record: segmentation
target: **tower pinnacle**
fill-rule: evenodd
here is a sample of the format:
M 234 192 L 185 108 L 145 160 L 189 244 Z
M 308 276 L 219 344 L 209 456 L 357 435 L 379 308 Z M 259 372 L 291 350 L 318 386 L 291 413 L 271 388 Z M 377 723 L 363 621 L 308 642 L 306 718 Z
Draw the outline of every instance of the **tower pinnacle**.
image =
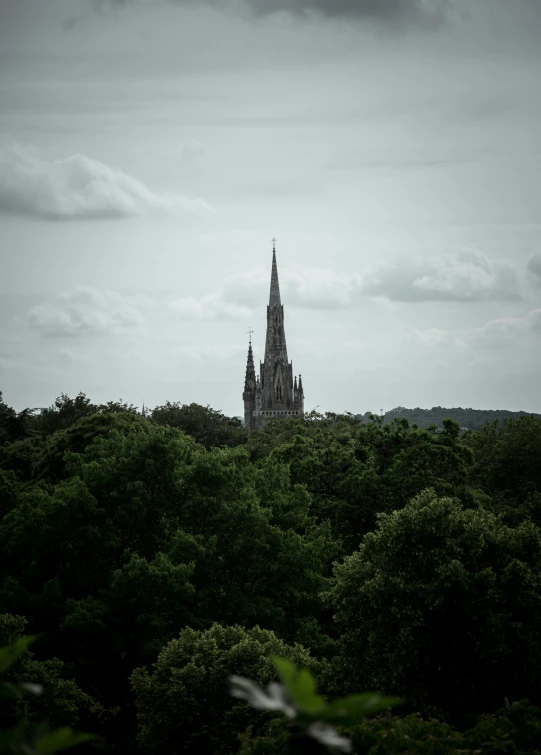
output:
M 279 283 L 276 259 L 276 250 L 275 245 L 276 239 L 273 238 L 273 253 L 270 288 L 269 307 L 280 306 L 281 302 Z

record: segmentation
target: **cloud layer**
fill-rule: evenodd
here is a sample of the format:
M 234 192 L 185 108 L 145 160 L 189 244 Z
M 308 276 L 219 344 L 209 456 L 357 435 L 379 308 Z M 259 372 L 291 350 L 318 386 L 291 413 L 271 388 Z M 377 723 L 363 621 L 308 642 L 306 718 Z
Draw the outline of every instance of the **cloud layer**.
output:
M 101 291 L 88 287 L 80 287 L 71 292 L 64 292 L 54 299 L 36 306 L 29 312 L 28 319 L 30 326 L 45 337 L 78 337 L 90 335 L 101 335 L 140 329 L 148 322 L 141 310 L 151 303 L 144 297 L 126 297 L 112 291 Z
M 83 154 L 77 154 L 58 160 L 44 160 L 34 148 L 11 144 L 0 148 L 0 211 L 52 219 L 118 218 L 158 211 L 178 211 L 191 213 L 210 208 L 203 200 L 174 194 L 156 193 L 146 186 L 142 181 Z
M 368 274 L 363 281 L 363 290 L 373 296 L 381 296 L 393 301 L 408 302 L 435 301 L 462 301 L 466 302 L 500 300 L 518 300 L 523 298 L 523 274 L 518 266 L 506 260 L 491 260 L 483 253 L 474 249 L 466 249 L 458 253 L 420 260 L 406 259 L 396 263 L 383 266 Z
M 364 18 L 387 21 L 391 23 L 409 21 L 420 23 L 433 23 L 441 20 L 450 5 L 449 0 L 206 0 L 207 4 L 233 10 L 241 6 L 259 15 L 269 15 L 280 12 L 285 12 L 298 16 L 308 16 L 318 15 L 337 18 L 343 17 L 351 19 Z M 134 2 L 145 3 L 154 0 L 92 0 L 95 8 L 101 12 L 107 5 L 124 6 Z M 173 4 L 182 5 L 194 4 L 194 0 L 170 0 Z
M 530 277 L 534 282 L 537 286 L 541 286 L 541 254 L 538 254 L 529 259 L 527 266 L 527 270 Z
M 252 310 L 268 299 L 269 289 L 270 271 L 261 267 L 251 271 L 234 275 L 227 278 L 219 289 L 199 298 L 189 297 L 179 299 L 171 303 L 171 307 L 186 318 L 211 320 L 224 319 L 240 319 L 248 316 Z M 343 274 L 327 269 L 298 266 L 280 270 L 280 284 L 282 300 L 287 306 L 310 309 L 344 309 L 352 307 L 359 295 L 361 281 L 359 276 Z
M 506 260 L 491 260 L 480 251 L 467 249 L 455 254 L 416 260 L 408 259 L 379 267 L 364 275 L 340 273 L 329 269 L 300 266 L 280 270 L 280 284 L 283 302 L 292 307 L 325 310 L 349 309 L 367 298 L 409 303 L 440 301 L 472 302 L 521 300 L 525 298 L 525 274 L 517 265 Z M 199 297 L 185 297 L 172 302 L 170 306 L 185 318 L 211 320 L 224 319 L 242 319 L 267 299 L 270 276 L 269 270 L 259 268 L 228 277 L 219 289 Z
M 530 311 L 525 315 L 521 317 L 511 317 L 495 319 L 488 322 L 480 328 L 474 330 L 473 343 L 489 348 L 502 349 L 508 343 L 522 337 L 534 335 L 541 336 L 541 307 Z

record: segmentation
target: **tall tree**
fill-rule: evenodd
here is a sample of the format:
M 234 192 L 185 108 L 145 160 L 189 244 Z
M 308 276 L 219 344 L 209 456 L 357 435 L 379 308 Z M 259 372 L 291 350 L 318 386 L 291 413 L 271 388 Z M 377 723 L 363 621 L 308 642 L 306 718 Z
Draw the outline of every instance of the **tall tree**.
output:
M 352 687 L 365 686 L 408 697 L 414 706 L 425 712 L 438 711 L 450 719 L 494 709 L 507 697 L 538 699 L 541 692 L 541 531 L 530 522 L 513 529 L 504 525 L 494 514 L 483 510 L 464 509 L 460 502 L 427 490 L 402 509 L 380 517 L 376 531 L 366 535 L 360 548 L 336 568 L 336 582 L 331 595 L 342 637 L 344 671 Z

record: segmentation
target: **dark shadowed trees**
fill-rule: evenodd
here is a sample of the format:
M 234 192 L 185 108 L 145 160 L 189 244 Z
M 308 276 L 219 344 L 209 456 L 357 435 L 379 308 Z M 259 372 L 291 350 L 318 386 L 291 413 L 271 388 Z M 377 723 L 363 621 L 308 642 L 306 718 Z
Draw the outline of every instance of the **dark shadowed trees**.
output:
M 381 516 L 376 531 L 366 535 L 360 548 L 336 568 L 336 582 L 331 595 L 342 637 L 344 672 L 353 688 L 362 685 L 407 697 L 418 711 L 438 712 L 451 719 L 493 709 L 506 698 L 539 697 L 541 690 L 541 533 L 531 522 L 512 528 L 506 526 L 492 512 L 464 508 L 458 500 L 439 496 L 428 489 L 401 510 Z

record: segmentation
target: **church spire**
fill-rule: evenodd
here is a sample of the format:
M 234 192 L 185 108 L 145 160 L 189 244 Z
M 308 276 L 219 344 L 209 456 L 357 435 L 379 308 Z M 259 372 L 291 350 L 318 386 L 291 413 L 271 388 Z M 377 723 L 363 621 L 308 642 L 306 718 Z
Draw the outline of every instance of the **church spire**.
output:
M 281 302 L 276 257 L 275 240 L 273 237 L 273 251 L 271 277 L 269 304 L 267 308 L 267 329 L 265 347 L 265 363 L 269 365 L 277 363 L 288 364 L 287 350 L 284 323 L 284 317 L 283 306 Z
M 250 327 L 249 331 L 249 344 L 248 351 L 246 372 L 245 379 L 245 392 L 250 392 L 255 390 L 256 384 L 256 379 L 251 340 L 252 331 Z
M 273 252 L 272 265 L 270 289 L 269 304 L 270 307 L 282 305 L 281 304 L 280 292 L 276 259 L 276 251 L 275 247 L 276 239 L 272 238 L 273 246 Z

